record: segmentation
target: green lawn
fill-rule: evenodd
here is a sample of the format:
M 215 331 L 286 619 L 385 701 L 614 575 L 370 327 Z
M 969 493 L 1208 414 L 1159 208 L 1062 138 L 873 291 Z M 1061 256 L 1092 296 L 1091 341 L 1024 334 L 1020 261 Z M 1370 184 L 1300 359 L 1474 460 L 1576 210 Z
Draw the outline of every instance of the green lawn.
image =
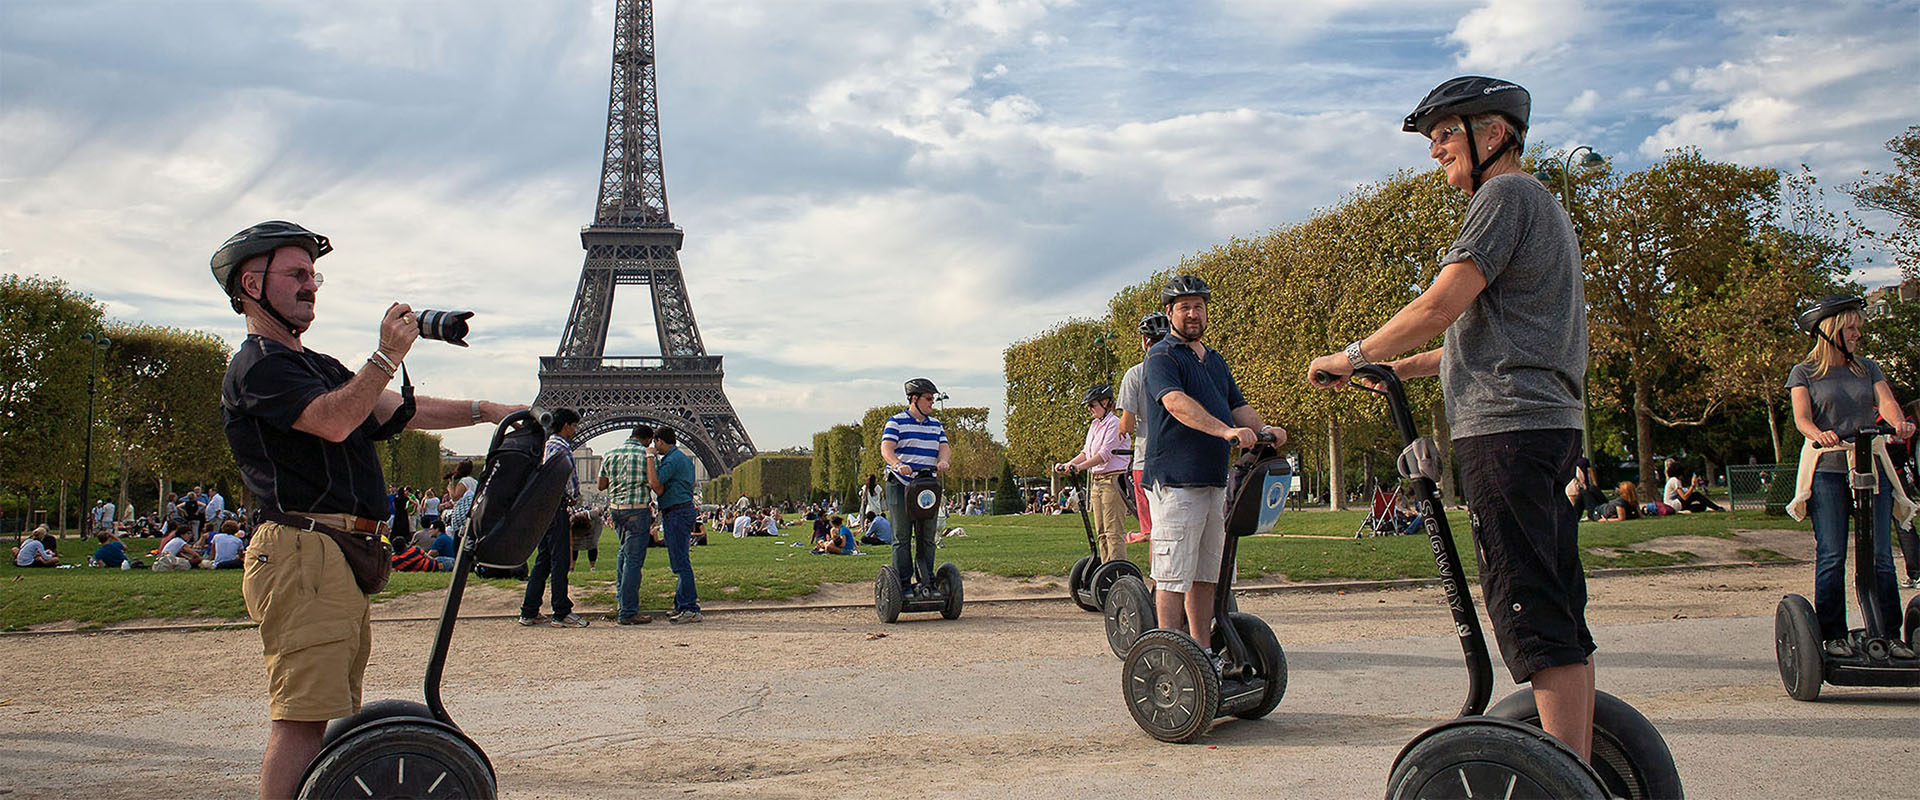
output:
M 7 569 L 0 583 L 0 629 L 13 630 L 67 619 L 93 624 L 148 618 L 245 619 L 237 571 L 150 572 L 82 568 L 53 570 Z M 1331 539 L 1266 536 L 1243 539 L 1239 559 L 1244 577 L 1267 575 L 1295 580 L 1380 579 L 1432 576 L 1434 569 L 1424 536 L 1351 539 L 1363 512 L 1290 512 L 1279 525 L 1284 534 L 1340 537 Z M 811 527 L 805 522 L 788 528 L 784 537 L 736 539 L 721 533 L 692 554 L 703 600 L 785 599 L 809 594 L 822 582 L 870 582 L 887 556 L 885 547 L 863 556 L 813 556 L 804 546 Z M 947 540 L 938 560 L 957 562 L 963 569 L 1010 577 L 1063 576 L 1088 549 L 1078 516 L 954 517 L 969 535 Z M 1695 535 L 1730 537 L 1734 527 L 1807 529 L 1807 525 L 1754 512 L 1676 516 L 1619 523 L 1583 524 L 1581 534 L 1587 568 L 1660 566 L 1688 561 L 1688 556 L 1623 551 L 1599 557 L 1592 553 L 1662 536 Z M 610 530 L 603 535 L 598 571 L 588 572 L 583 556 L 572 578 L 574 598 L 587 610 L 611 609 L 615 538 Z M 664 548 L 649 550 L 642 588 L 643 608 L 668 607 L 673 585 Z M 396 573 L 381 598 L 444 587 L 450 577 L 444 573 Z M 1449 514 L 1451 527 L 1470 573 L 1475 569 L 1464 513 Z M 84 563 L 93 543 L 66 539 L 61 546 L 62 557 Z M 154 539 L 128 540 L 128 551 L 144 554 L 158 543 Z M 1131 546 L 1131 558 L 1144 564 L 1148 556 L 1146 543 Z M 510 588 L 520 585 L 507 579 L 474 579 Z

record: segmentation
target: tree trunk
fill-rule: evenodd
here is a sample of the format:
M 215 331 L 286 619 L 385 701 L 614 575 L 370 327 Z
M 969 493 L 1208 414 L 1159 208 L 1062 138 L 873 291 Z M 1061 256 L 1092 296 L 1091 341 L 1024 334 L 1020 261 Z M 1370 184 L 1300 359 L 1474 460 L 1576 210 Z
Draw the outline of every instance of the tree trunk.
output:
M 1328 425 L 1328 455 L 1329 459 L 1328 486 L 1329 510 L 1345 510 L 1344 483 L 1342 479 L 1341 436 L 1337 421 L 1330 419 Z
M 1763 399 L 1767 412 L 1767 419 L 1769 427 L 1770 440 L 1773 449 L 1774 463 L 1778 464 L 1783 461 L 1782 445 L 1777 416 L 1777 407 L 1770 396 Z
M 126 453 L 121 453 L 118 459 L 120 475 L 116 518 L 121 519 L 130 519 L 131 515 L 127 513 L 130 503 L 130 492 L 127 461 Z
M 1639 469 L 1639 481 L 1642 492 L 1650 494 L 1658 488 L 1653 461 L 1652 434 L 1652 413 L 1650 409 L 1650 385 L 1644 377 L 1634 381 L 1634 410 L 1636 437 L 1636 453 Z

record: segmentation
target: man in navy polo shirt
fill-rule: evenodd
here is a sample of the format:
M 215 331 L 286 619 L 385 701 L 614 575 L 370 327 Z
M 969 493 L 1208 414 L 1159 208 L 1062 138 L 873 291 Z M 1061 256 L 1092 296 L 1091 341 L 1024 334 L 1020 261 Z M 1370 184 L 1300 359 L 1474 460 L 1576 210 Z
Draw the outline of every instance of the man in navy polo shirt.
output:
M 1173 327 L 1170 334 L 1147 351 L 1143 369 L 1148 398 L 1144 416 L 1152 446 L 1143 473 L 1153 524 L 1151 574 L 1156 587 L 1155 602 L 1160 627 L 1178 629 L 1183 625 L 1202 648 L 1210 647 L 1212 608 L 1225 545 L 1224 504 L 1231 447 L 1251 447 L 1258 432 L 1272 432 L 1280 445 L 1286 442 L 1286 431 L 1266 425 L 1260 414 L 1247 403 L 1222 355 L 1203 343 L 1211 291 L 1199 276 L 1178 275 L 1164 285 L 1160 299 Z

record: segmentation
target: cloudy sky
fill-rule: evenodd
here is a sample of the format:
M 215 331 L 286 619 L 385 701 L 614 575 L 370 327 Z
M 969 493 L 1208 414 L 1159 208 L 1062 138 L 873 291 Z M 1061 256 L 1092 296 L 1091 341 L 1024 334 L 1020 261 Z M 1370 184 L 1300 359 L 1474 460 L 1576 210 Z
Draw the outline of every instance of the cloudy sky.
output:
M 1920 120 L 1920 2 L 1493 0 L 656 0 L 660 108 L 671 216 L 687 233 L 681 257 L 706 346 L 726 359 L 728 394 L 762 450 L 809 443 L 810 434 L 895 398 L 904 377 L 930 375 L 962 405 L 1002 406 L 1001 348 L 1067 317 L 1097 315 L 1112 292 L 1209 245 L 1301 219 L 1357 185 L 1427 162 L 1423 144 L 1397 122 L 1434 83 L 1464 72 L 1508 77 L 1534 93 L 1532 143 L 1594 146 L 1628 171 L 1688 144 L 1715 159 L 1792 168 L 1804 162 L 1832 184 L 1891 165 L 1882 143 Z M 0 0 L 0 272 L 57 276 L 103 301 L 114 318 L 218 331 L 237 344 L 242 329 L 205 271 L 209 253 L 230 233 L 264 218 L 291 218 L 333 238 L 312 346 L 355 363 L 376 343 L 375 323 L 388 301 L 477 310 L 471 350 L 422 341 L 408 359 L 423 393 L 527 402 L 537 389 L 536 357 L 554 352 L 584 260 L 576 231 L 591 220 L 606 124 L 612 0 L 330 0 L 323 2 Z M 657 354 L 647 297 L 637 288 L 618 298 L 609 355 Z M 483 431 L 449 434 L 460 451 L 483 449 Z M 1859 276 L 1871 284 L 1892 280 L 1883 257 Z

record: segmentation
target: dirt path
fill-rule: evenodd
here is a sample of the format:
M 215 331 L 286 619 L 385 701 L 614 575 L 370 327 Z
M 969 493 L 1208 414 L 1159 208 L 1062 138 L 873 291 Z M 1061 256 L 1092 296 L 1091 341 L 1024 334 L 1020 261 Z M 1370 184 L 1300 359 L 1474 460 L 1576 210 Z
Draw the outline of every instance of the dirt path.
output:
M 1107 652 L 1099 619 L 1065 602 L 971 604 L 960 621 L 916 618 L 882 626 L 866 608 L 712 613 L 700 626 L 523 628 L 504 620 L 473 619 L 459 627 L 444 689 L 452 713 L 494 759 L 505 797 L 858 797 L 1157 796 L 1169 791 L 1377 798 L 1398 745 L 1457 708 L 1461 672 L 1438 588 L 1248 595 L 1242 605 L 1275 627 L 1296 675 L 1281 710 L 1266 720 L 1220 726 L 1198 746 L 1155 743 L 1135 728 L 1118 696 L 1118 662 Z M 1771 612 L 1783 591 L 1809 591 L 1806 566 L 1596 577 L 1589 614 L 1602 645 L 1602 685 L 1642 707 L 1667 732 L 1694 796 L 1835 796 L 1853 773 L 1834 767 L 1867 736 L 1886 737 L 1897 746 L 1880 751 L 1912 787 L 1920 772 L 1912 724 L 1920 692 L 1831 690 L 1839 701 L 1801 705 L 1785 699 L 1771 665 Z M 253 789 L 264 729 L 264 685 L 254 630 L 23 637 L 4 642 L 11 687 L 0 715 L 0 792 L 32 797 L 244 797 Z M 395 621 L 377 626 L 367 697 L 417 697 L 432 624 Z M 32 692 L 19 677 L 61 675 Z M 1805 745 L 1776 746 L 1769 737 L 1784 734 Z M 1817 738 L 1838 724 L 1845 738 Z

